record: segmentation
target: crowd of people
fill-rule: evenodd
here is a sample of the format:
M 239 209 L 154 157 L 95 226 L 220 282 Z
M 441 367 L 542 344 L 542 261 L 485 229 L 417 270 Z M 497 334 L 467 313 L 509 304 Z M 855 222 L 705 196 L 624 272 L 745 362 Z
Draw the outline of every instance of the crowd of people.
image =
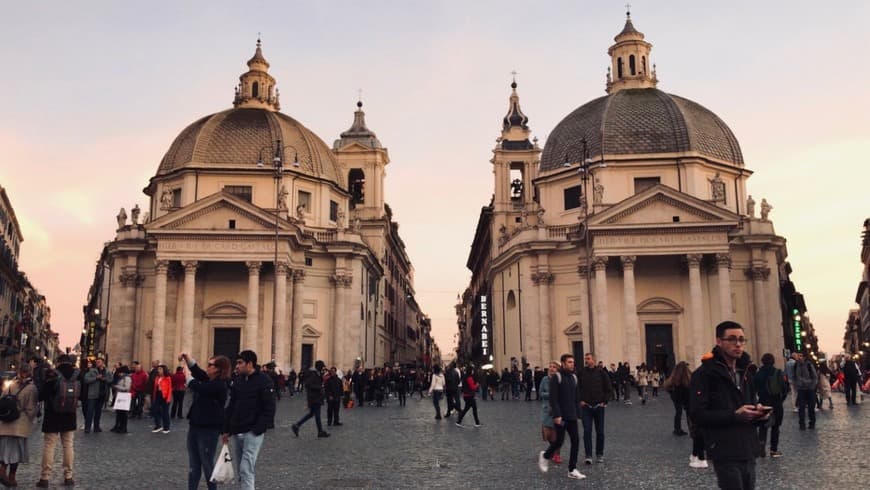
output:
M 541 472 L 562 463 L 561 450 L 567 435 L 570 445 L 567 468 L 569 479 L 586 478 L 579 470 L 580 427 L 583 431 L 584 465 L 602 464 L 605 460 L 605 410 L 609 402 L 631 404 L 634 391 L 642 405 L 658 398 L 660 389 L 669 395 L 674 407 L 673 435 L 691 437 L 690 468 L 708 468 L 710 460 L 721 488 L 754 488 L 755 457 L 782 457 L 779 442 L 786 402 L 798 415 L 799 430 L 814 430 L 816 422 L 815 411 L 833 407 L 832 392 L 842 391 L 848 405 L 857 404 L 858 391 L 870 391 L 870 379 L 852 358 L 840 363 L 814 363 L 795 352 L 782 367 L 777 367 L 774 354 L 765 353 L 757 366 L 743 350 L 746 342 L 741 325 L 725 321 L 716 328 L 716 346 L 701 358 L 694 372 L 688 362 L 679 362 L 669 371 L 640 363 L 632 369 L 627 361 L 606 366 L 588 352 L 578 367 L 570 353 L 547 365 L 546 370 L 515 362 L 500 371 L 467 365 L 433 366 L 431 372 L 414 366 L 341 369 L 319 362 L 297 375 L 292 369 L 286 376 L 272 363 L 258 365 L 256 353 L 248 350 L 239 353 L 234 367 L 226 356 L 211 356 L 204 367 L 186 353 L 181 353 L 174 371 L 156 359 L 147 372 L 138 361 L 108 369 L 102 359 L 85 360 L 78 369 L 74 357 L 62 354 L 51 368 L 34 358 L 18 367 L 15 378 L 5 384 L 0 403 L 0 483 L 15 487 L 18 466 L 29 462 L 28 437 L 42 417 L 43 449 L 38 487 L 48 488 L 58 443 L 62 446 L 63 485 L 74 486 L 74 439 L 77 428 L 87 434 L 101 432 L 104 407 L 113 407 L 115 418 L 111 432 L 127 434 L 129 418 L 151 417 L 154 433 L 171 433 L 173 419 L 188 418 L 187 445 L 189 460 L 188 487 L 195 490 L 203 479 L 210 490 L 218 487 L 210 479 L 221 442 L 231 445 L 242 489 L 255 489 L 255 464 L 267 430 L 274 428 L 275 405 L 283 396 L 305 396 L 305 412 L 290 428 L 296 437 L 308 420 L 314 418 L 318 439 L 331 436 L 322 426 L 321 407 L 326 405 L 328 427 L 341 427 L 341 408 L 383 407 L 394 399 L 404 408 L 408 395 L 431 396 L 436 421 L 455 415 L 455 426 L 469 428 L 462 422 L 470 411 L 474 428 L 482 427 L 476 399 L 512 401 L 541 401 L 541 436 L 547 447 L 537 455 Z M 77 427 L 77 410 L 81 408 L 83 425 Z M 186 393 L 192 401 L 185 405 Z

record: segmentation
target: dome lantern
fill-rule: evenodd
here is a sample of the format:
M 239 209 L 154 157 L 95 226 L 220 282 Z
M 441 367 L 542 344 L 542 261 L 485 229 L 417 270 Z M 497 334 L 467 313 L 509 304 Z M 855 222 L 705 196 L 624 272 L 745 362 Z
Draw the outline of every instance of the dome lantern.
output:
M 510 86 L 512 90 L 509 100 L 509 108 L 507 113 L 503 119 L 503 126 L 501 140 L 501 145 L 503 149 L 529 149 L 533 146 L 529 141 L 530 130 L 528 124 L 529 118 L 522 112 L 519 102 L 519 97 L 517 93 L 516 72 L 512 72 L 514 77 Z
M 644 40 L 644 34 L 635 29 L 630 16 L 630 12 L 626 12 L 626 22 L 623 29 L 614 39 L 615 43 L 608 50 L 608 54 L 611 58 L 611 66 L 608 70 L 606 92 L 610 94 L 624 89 L 647 88 L 655 88 L 658 82 L 654 67 L 651 71 L 650 53 L 652 45 Z
M 275 87 L 277 81 L 267 72 L 270 66 L 262 54 L 261 41 L 258 37 L 254 56 L 247 63 L 249 71 L 239 76 L 240 81 L 236 88 L 233 104 L 234 108 L 260 108 L 275 111 L 280 110 L 279 95 L 278 91 Z

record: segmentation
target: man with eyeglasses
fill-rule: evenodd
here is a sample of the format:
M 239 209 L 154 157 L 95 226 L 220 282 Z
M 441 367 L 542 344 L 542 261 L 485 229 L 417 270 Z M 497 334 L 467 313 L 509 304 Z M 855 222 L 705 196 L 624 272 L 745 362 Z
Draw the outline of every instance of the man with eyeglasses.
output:
M 690 398 L 690 416 L 702 433 L 708 457 L 713 463 L 719 487 L 723 489 L 751 490 L 755 488 L 755 459 L 761 451 L 755 426 L 769 420 L 772 408 L 757 404 L 749 385 L 752 381 L 745 378 L 744 372 L 750 363 L 750 356 L 744 351 L 747 340 L 742 326 L 737 322 L 725 321 L 716 326 L 716 345 L 712 351 L 712 356 L 706 356 L 701 365 L 692 375 Z
M 233 380 L 230 390 L 230 400 L 225 413 L 225 419 L 222 436 L 222 441 L 227 444 L 232 434 L 234 455 L 238 463 L 240 488 L 247 490 L 255 490 L 255 466 L 259 451 L 263 443 L 265 431 L 274 427 L 274 417 L 276 406 L 273 381 L 257 367 L 257 355 L 253 351 L 245 350 L 240 353 L 236 362 L 237 375 Z

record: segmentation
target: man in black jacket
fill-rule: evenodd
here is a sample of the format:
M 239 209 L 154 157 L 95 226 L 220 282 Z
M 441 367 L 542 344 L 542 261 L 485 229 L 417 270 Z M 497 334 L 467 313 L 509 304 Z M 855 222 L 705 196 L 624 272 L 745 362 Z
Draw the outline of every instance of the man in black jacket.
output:
M 542 451 L 539 455 L 539 469 L 543 472 L 548 471 L 548 462 L 563 443 L 566 431 L 571 441 L 568 477 L 572 479 L 582 479 L 586 477 L 576 469 L 579 447 L 578 424 L 577 426 L 579 393 L 577 379 L 574 373 L 575 360 L 571 354 L 563 354 L 560 359 L 561 363 L 561 370 L 549 379 L 549 400 L 550 410 L 557 433 L 556 440 L 550 443 L 546 451 Z
M 324 388 L 326 393 L 327 407 L 327 422 L 329 426 L 339 426 L 343 425 L 340 421 L 340 412 L 341 400 L 343 392 L 343 386 L 342 381 L 337 374 L 337 367 L 331 366 L 325 379 Z
M 772 409 L 755 403 L 752 390 L 744 376 L 744 372 L 750 362 L 749 355 L 744 352 L 746 340 L 743 327 L 734 321 L 725 321 L 716 326 L 716 345 L 713 349 L 711 357 L 703 360 L 702 365 L 692 374 L 690 393 L 690 417 L 702 432 L 708 457 L 712 460 L 719 487 L 723 489 L 751 490 L 755 488 L 755 458 L 761 452 L 755 424 L 766 422 Z
M 230 389 L 230 400 L 226 410 L 222 438 L 224 443 L 229 442 L 229 436 L 233 435 L 235 459 L 238 463 L 240 488 L 255 490 L 255 464 L 267 430 L 273 428 L 276 405 L 272 380 L 266 374 L 262 373 L 257 365 L 257 355 L 253 351 L 245 350 L 240 353 L 236 361 L 236 370 L 238 374 L 233 380 Z
M 459 401 L 460 389 L 460 383 L 461 375 L 455 362 L 452 361 L 445 373 L 445 393 L 447 404 L 447 410 L 445 416 L 449 417 L 454 410 L 457 412 L 461 411 L 461 406 Z
M 322 426 L 320 410 L 324 400 L 323 377 L 323 372 L 325 365 L 324 361 L 319 360 L 315 362 L 315 367 L 307 370 L 304 374 L 303 383 L 306 390 L 308 413 L 290 427 L 294 434 L 298 438 L 300 426 L 314 416 L 319 438 L 330 437 L 329 433 L 323 430 Z
M 592 465 L 592 435 L 593 423 L 596 436 L 595 452 L 598 463 L 604 463 L 604 423 L 605 407 L 612 394 L 612 387 L 609 375 L 603 367 L 596 365 L 594 354 L 586 353 L 584 357 L 584 366 L 579 373 L 580 395 L 580 408 L 583 427 L 583 432 L 585 455 L 585 464 Z

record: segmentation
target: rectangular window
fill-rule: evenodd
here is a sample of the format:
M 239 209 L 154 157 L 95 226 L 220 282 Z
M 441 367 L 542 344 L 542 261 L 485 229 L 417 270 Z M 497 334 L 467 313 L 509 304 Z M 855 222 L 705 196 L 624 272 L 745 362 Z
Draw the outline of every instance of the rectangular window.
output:
M 634 192 L 635 194 L 639 193 L 656 185 L 660 184 L 660 177 L 639 177 L 634 179 Z
M 172 208 L 180 208 L 182 205 L 182 188 L 176 188 L 172 190 Z
M 252 202 L 252 186 L 236 185 L 227 185 L 229 186 L 224 186 L 224 190 L 248 202 Z
M 578 185 L 564 189 L 564 209 L 567 210 L 578 208 L 580 207 L 581 191 L 582 187 Z
M 236 220 L 232 219 L 228 221 L 228 228 L 231 229 L 235 229 L 236 227 Z
M 337 222 L 338 220 L 338 214 L 339 206 L 337 202 L 330 200 L 330 202 L 329 217 L 330 221 Z
M 309 267 L 313 265 L 313 259 L 310 257 L 305 257 L 305 265 Z
M 299 190 L 297 198 L 297 210 L 301 205 L 305 213 L 311 213 L 311 193 L 305 191 Z

